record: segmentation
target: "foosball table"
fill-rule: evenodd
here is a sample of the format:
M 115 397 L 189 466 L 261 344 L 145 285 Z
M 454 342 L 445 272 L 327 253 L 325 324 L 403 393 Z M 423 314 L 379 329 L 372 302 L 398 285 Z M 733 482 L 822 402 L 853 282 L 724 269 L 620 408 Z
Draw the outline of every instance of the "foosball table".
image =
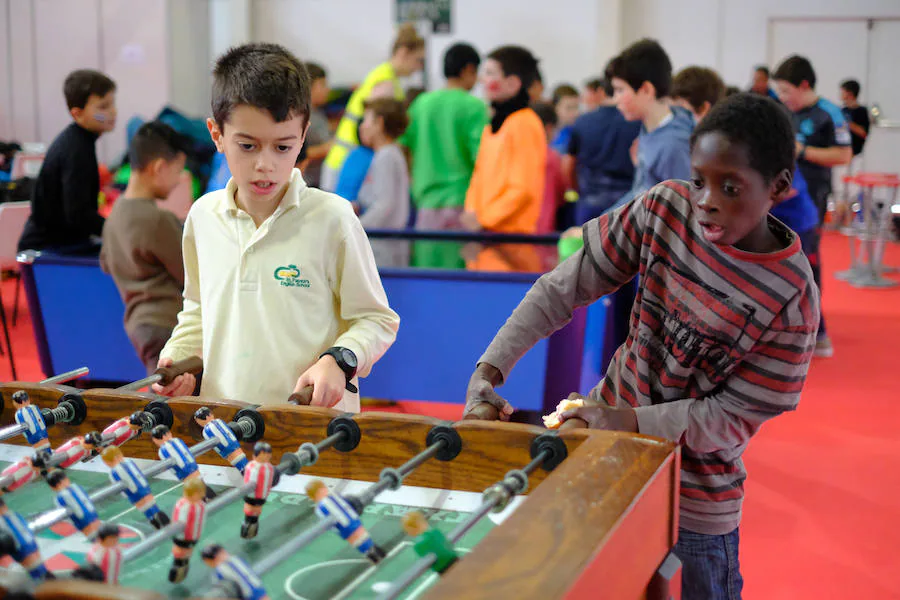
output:
M 2 413 L 0 443 L 1 534 L 14 514 L 28 530 L 0 540 L 6 556 L 0 563 L 0 596 L 46 599 L 274 598 L 316 599 L 598 598 L 625 599 L 681 597 L 677 563 L 671 552 L 677 537 L 679 454 L 674 444 L 645 436 L 580 429 L 553 432 L 530 425 L 472 420 L 450 423 L 422 416 L 371 412 L 350 415 L 323 408 L 288 404 L 259 407 L 242 402 L 182 397 L 169 399 L 132 390 L 79 390 L 56 383 L 1 383 Z M 45 419 L 48 445 L 20 433 L 30 426 L 21 409 L 38 406 Z M 127 467 L 139 470 L 150 489 L 128 490 L 127 481 L 109 477 Z M 34 536 L 39 557 L 11 543 L 20 536 Z M 41 571 L 36 559 L 52 576 L 28 576 Z

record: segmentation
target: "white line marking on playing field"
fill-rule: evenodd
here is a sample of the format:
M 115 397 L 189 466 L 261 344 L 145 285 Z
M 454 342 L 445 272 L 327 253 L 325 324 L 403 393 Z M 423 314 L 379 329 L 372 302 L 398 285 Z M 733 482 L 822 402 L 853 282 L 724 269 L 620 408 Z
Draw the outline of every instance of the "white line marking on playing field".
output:
M 380 564 L 387 561 L 398 553 L 404 548 L 413 544 L 405 539 L 396 545 L 378 564 L 373 564 L 365 570 L 348 585 L 344 587 L 340 594 L 332 598 L 332 600 L 339 600 L 346 597 L 356 589 L 360 583 L 369 577 L 372 573 L 378 569 Z
M 285 581 L 285 591 L 292 600 L 307 600 L 306 598 L 295 593 L 292 589 L 292 581 L 297 577 L 309 571 L 332 566 L 345 565 L 361 563 L 370 563 L 369 559 L 341 559 L 324 562 L 306 566 L 299 569 L 289 576 Z M 407 541 L 402 541 L 389 552 L 381 562 L 385 562 L 395 555 L 404 547 L 411 544 Z M 373 570 L 378 568 L 377 565 L 372 565 L 359 576 L 348 586 L 344 588 L 345 592 L 348 588 L 352 589 L 360 579 L 365 579 Z M 346 593 L 342 594 L 331 599 L 336 600 L 346 595 Z
M 184 484 L 180 482 L 179 483 L 157 494 L 154 494 L 154 498 L 158 498 L 182 486 Z M 106 520 L 109 521 L 114 521 L 119 518 L 137 509 L 133 505 L 132 507 Z
M 321 563 L 314 564 L 302 568 L 294 573 L 285 580 L 285 592 L 294 600 L 307 600 L 306 598 L 295 593 L 291 588 L 291 583 L 295 577 L 304 573 L 321 567 L 342 565 L 347 564 L 355 564 L 361 562 L 367 562 L 367 559 L 340 559 Z
M 420 585 L 411 592 L 404 600 L 414 600 L 434 583 L 440 576 L 438 572 L 431 571 L 425 578 Z M 456 549 L 459 554 L 466 554 L 470 552 L 470 549 L 458 547 Z

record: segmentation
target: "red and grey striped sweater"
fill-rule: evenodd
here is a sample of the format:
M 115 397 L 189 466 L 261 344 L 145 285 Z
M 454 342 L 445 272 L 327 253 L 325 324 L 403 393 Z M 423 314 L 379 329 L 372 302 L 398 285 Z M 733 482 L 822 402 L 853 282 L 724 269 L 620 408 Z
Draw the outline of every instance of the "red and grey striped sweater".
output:
M 479 360 L 499 368 L 505 380 L 515 363 L 532 345 L 570 321 L 574 309 L 591 303 L 640 274 L 640 286 L 631 317 L 629 337 L 615 355 L 604 378 L 590 393 L 592 400 L 635 408 L 640 432 L 682 443 L 681 527 L 703 534 L 724 534 L 739 526 L 746 474 L 741 457 L 749 441 L 765 421 L 797 406 L 814 346 L 818 323 L 819 298 L 807 260 L 794 233 L 771 216 L 770 228 L 784 243 L 784 249 L 774 253 L 754 254 L 706 242 L 693 215 L 686 182 L 671 181 L 660 184 L 622 208 L 584 225 L 584 248 L 537 281 Z

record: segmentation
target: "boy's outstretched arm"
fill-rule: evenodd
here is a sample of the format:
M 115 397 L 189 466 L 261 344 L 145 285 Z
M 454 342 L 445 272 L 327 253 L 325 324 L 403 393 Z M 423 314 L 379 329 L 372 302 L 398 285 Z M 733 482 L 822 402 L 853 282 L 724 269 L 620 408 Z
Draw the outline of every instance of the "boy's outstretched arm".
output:
M 709 453 L 743 447 L 766 420 L 797 407 L 815 345 L 818 324 L 818 294 L 812 287 L 799 294 L 783 309 L 747 356 L 739 364 L 717 392 L 698 399 L 687 399 L 650 406 L 636 408 L 639 432 L 668 439 L 683 444 L 695 452 Z
M 785 306 L 751 351 L 741 361 L 719 390 L 707 396 L 632 408 L 613 408 L 604 404 L 568 411 L 562 415 L 563 420 L 574 417 L 587 421 L 592 428 L 633 431 L 671 440 L 699 453 L 727 452 L 742 448 L 766 421 L 797 406 L 815 344 L 818 322 L 818 300 L 816 290 L 811 288 L 799 294 Z M 634 412 L 634 420 L 622 417 L 624 412 Z M 596 387 L 591 394 L 591 398 L 599 398 L 599 391 Z
M 477 405 L 486 402 L 494 405 L 506 418 L 512 412 L 505 400 L 493 391 L 494 387 L 505 381 L 516 362 L 540 340 L 547 337 L 570 321 L 575 309 L 587 305 L 617 289 L 636 275 L 640 266 L 641 242 L 649 217 L 650 196 L 645 194 L 615 211 L 587 223 L 583 229 L 584 247 L 549 273 L 544 275 L 538 280 L 499 331 L 481 358 L 469 384 L 467 394 L 466 415 L 470 414 Z
M 358 364 L 357 373 L 361 378 L 367 376 L 373 365 L 386 351 L 396 339 L 400 318 L 389 306 L 365 232 L 357 219 L 354 219 L 336 257 L 334 290 L 338 300 L 341 319 L 349 325 L 332 345 L 348 348 L 356 354 Z

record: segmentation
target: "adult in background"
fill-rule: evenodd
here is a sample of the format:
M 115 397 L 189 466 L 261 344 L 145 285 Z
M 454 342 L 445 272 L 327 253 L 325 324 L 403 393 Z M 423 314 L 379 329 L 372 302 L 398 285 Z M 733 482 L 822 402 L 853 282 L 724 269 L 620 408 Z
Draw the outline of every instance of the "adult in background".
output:
M 392 98 L 403 102 L 407 96 L 400 82 L 400 77 L 406 77 L 423 69 L 424 63 L 425 42 L 410 22 L 400 27 L 393 45 L 390 60 L 379 65 L 369 72 L 361 84 L 352 94 L 347 104 L 344 115 L 337 128 L 334 143 L 325 160 L 320 179 L 320 187 L 327 191 L 335 191 L 341 169 L 349 153 L 359 145 L 358 130 L 364 115 L 364 106 L 366 101 L 381 98 Z

